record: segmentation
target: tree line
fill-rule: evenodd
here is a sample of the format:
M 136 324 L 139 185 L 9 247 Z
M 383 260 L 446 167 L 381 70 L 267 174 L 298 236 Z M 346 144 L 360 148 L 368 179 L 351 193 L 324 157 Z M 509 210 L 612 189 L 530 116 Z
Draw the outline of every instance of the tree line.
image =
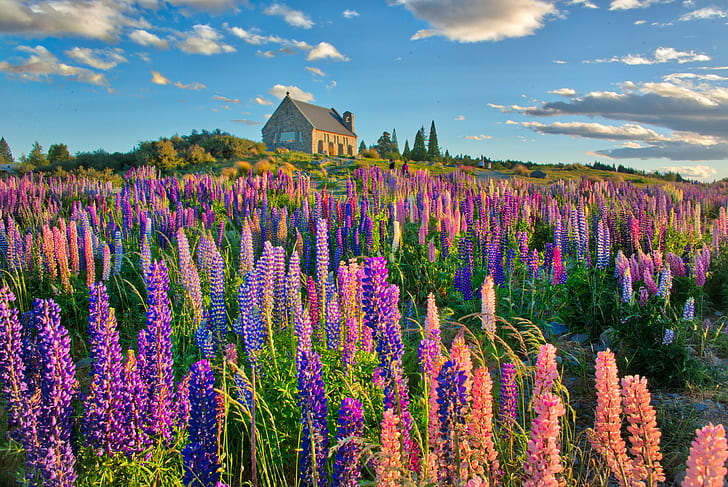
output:
M 164 170 L 180 169 L 193 165 L 209 163 L 219 160 L 230 160 L 239 159 L 252 154 L 260 154 L 266 150 L 264 143 L 236 137 L 219 129 L 212 131 L 194 130 L 188 135 L 175 135 L 169 138 L 164 137 L 153 141 L 141 141 L 132 151 L 110 153 L 102 149 L 89 152 L 81 152 L 71 155 L 66 144 L 62 143 L 52 144 L 46 153 L 37 140 L 28 154 L 24 154 L 16 161 L 8 144 L 4 137 L 0 138 L 0 164 L 15 164 L 15 168 L 21 172 L 40 171 L 68 171 L 80 168 L 117 171 L 143 165 L 152 165 Z

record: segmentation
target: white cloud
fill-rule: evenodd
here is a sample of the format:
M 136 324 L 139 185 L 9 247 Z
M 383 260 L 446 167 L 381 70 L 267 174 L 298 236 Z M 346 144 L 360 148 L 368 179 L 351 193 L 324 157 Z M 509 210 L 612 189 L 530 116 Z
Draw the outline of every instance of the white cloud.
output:
M 162 75 L 160 72 L 155 71 L 151 71 L 152 75 L 152 80 L 151 78 L 152 83 L 162 85 L 167 85 L 171 83 L 171 80 Z
M 342 14 L 343 16 L 348 19 L 353 18 L 359 16 L 359 12 L 349 9 L 347 9 L 342 12 Z
M 281 16 L 285 22 L 292 26 L 306 29 L 310 29 L 314 25 L 315 25 L 313 21 L 301 11 L 295 10 L 283 4 L 274 4 L 262 11 L 264 14 L 269 15 Z
M 33 2 L 18 0 L 0 0 L 0 33 L 48 36 L 55 37 L 69 35 L 109 41 L 116 40 L 121 29 L 127 26 L 142 26 L 144 22 L 130 18 L 127 14 L 135 14 L 130 2 L 115 2 L 111 0 L 50 0 Z
M 456 121 L 461 121 L 465 120 L 465 116 L 463 115 L 459 115 L 453 119 Z
M 213 95 L 211 99 L 217 101 L 222 101 L 228 103 L 240 103 L 240 99 L 236 98 L 234 99 L 219 95 Z
M 288 86 L 277 84 L 269 90 L 269 93 L 277 98 L 281 99 L 285 97 L 287 92 L 289 92 L 292 98 L 306 102 L 314 101 L 315 99 L 313 94 L 306 92 L 302 90 L 296 86 Z
M 231 121 L 238 123 L 242 123 L 249 126 L 261 125 L 263 123 L 252 120 L 246 119 L 237 119 Z
M 336 87 L 337 86 L 337 82 L 334 80 L 333 80 L 328 84 L 327 84 L 326 88 L 328 89 L 332 89 Z
M 197 24 L 193 26 L 193 31 L 185 33 L 183 38 L 178 43 L 178 47 L 183 51 L 187 53 L 209 55 L 223 53 L 228 53 L 236 51 L 234 47 L 221 42 L 222 36 L 218 31 L 206 24 Z
M 198 82 L 194 82 L 189 84 L 183 84 L 182 82 L 178 81 L 174 83 L 174 87 L 175 86 L 179 88 L 198 91 L 206 88 L 207 87 L 203 84 Z
M 19 46 L 17 50 L 31 54 L 27 58 L 13 64 L 7 61 L 0 61 L 0 71 L 6 72 L 11 76 L 16 76 L 22 79 L 34 81 L 40 81 L 53 76 L 61 76 L 77 81 L 96 85 L 107 86 L 108 82 L 104 75 L 88 69 L 62 63 L 43 46 L 39 45 L 35 47 Z
M 664 78 L 662 80 L 676 84 L 681 83 L 689 83 L 684 80 L 718 81 L 728 80 L 728 78 L 714 74 L 708 74 L 684 73 L 673 73 L 662 77 Z
M 339 52 L 332 44 L 322 41 L 310 51 L 306 58 L 307 61 L 313 61 L 325 59 L 329 59 L 337 61 L 349 61 L 349 58 Z
M 585 7 L 585 8 L 598 9 L 599 7 L 590 1 L 588 0 L 571 0 L 570 3 L 572 5 L 581 5 Z
M 468 136 L 464 136 L 465 139 L 475 140 L 477 141 L 481 141 L 485 140 L 492 139 L 492 136 L 491 136 L 480 134 L 481 135 Z
M 609 10 L 627 10 L 639 8 L 644 8 L 648 7 L 653 4 L 660 3 L 669 3 L 673 0 L 613 0 L 610 5 Z
M 199 10 L 216 12 L 220 12 L 227 9 L 235 8 L 237 3 L 243 3 L 247 4 L 247 1 L 239 2 L 235 0 L 165 0 L 169 3 L 175 6 L 179 6 L 184 7 L 188 6 Z
M 553 63 L 558 64 L 567 64 L 567 62 L 562 60 L 553 60 Z
M 305 69 L 319 76 L 324 77 L 327 75 L 320 69 L 316 67 L 312 67 L 306 66 Z
M 130 40 L 140 45 L 145 46 L 152 46 L 161 49 L 168 49 L 169 46 L 169 42 L 160 38 L 156 35 L 145 30 L 138 29 L 135 30 L 128 36 Z
M 550 91 L 546 92 L 552 94 L 563 96 L 570 97 L 574 96 L 576 93 L 575 89 L 569 88 L 562 88 Z
M 258 50 L 257 52 L 256 50 L 256 55 L 266 58 L 273 58 L 277 56 L 277 52 L 269 50 L 268 51 Z
M 124 51 L 118 48 L 112 49 L 93 49 L 87 48 L 75 47 L 65 52 L 65 54 L 81 63 L 100 70 L 108 70 L 114 68 L 119 64 L 129 62 L 122 54 Z
M 260 105 L 266 106 L 268 105 L 272 105 L 273 103 L 265 98 L 261 97 L 256 97 L 254 100 L 254 102 Z
M 714 7 L 709 7 L 707 8 L 702 8 L 685 14 L 680 17 L 679 20 L 682 21 L 701 20 L 706 19 L 723 18 L 728 17 L 728 13 L 727 12 Z
M 638 140 L 648 142 L 661 142 L 670 139 L 652 130 L 637 124 L 625 124 L 621 126 L 614 126 L 597 123 L 587 122 L 556 122 L 552 124 L 544 124 L 537 122 L 522 122 L 521 125 L 534 131 L 540 133 L 545 134 L 568 135 L 574 137 L 581 137 L 619 141 L 620 140 Z
M 673 166 L 660 168 L 659 171 L 668 172 L 675 172 L 687 177 L 693 177 L 702 179 L 706 179 L 716 175 L 718 171 L 714 167 L 703 165 L 698 165 L 694 166 L 681 166 L 677 167 Z
M 681 64 L 692 62 L 706 62 L 711 60 L 710 56 L 692 51 L 679 51 L 674 48 L 668 47 L 658 47 L 654 52 L 654 56 L 650 57 L 642 54 L 629 54 L 625 56 L 594 60 L 595 63 L 613 63 L 617 62 L 629 65 L 645 65 L 666 63 L 675 61 Z
M 633 23 L 635 25 L 642 25 L 646 23 L 646 21 L 644 20 L 638 20 Z
M 543 26 L 545 16 L 557 14 L 553 0 L 397 0 L 392 4 L 403 5 L 416 17 L 429 23 L 432 28 L 420 30 L 411 39 L 421 39 L 435 35 L 439 35 L 458 42 L 498 41 L 507 38 L 529 36 Z

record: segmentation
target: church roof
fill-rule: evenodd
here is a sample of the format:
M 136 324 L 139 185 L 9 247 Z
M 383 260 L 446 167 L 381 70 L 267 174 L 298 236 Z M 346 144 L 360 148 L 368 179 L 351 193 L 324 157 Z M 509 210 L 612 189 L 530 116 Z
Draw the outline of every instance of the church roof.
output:
M 288 96 L 288 98 L 300 111 L 308 121 L 312 124 L 315 129 L 344 135 L 353 137 L 357 137 L 345 124 L 340 114 L 333 108 L 325 108 L 298 100 L 296 100 Z

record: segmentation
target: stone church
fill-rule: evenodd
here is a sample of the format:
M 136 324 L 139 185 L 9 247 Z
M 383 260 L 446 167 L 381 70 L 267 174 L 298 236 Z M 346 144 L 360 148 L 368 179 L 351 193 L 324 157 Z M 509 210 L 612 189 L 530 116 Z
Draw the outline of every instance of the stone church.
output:
M 263 141 L 269 150 L 274 150 L 278 148 L 285 148 L 296 151 L 324 154 L 335 156 L 354 156 L 358 154 L 357 136 L 354 132 L 354 115 L 348 110 L 341 115 L 333 108 L 326 108 L 293 99 L 287 91 L 285 97 L 262 129 Z

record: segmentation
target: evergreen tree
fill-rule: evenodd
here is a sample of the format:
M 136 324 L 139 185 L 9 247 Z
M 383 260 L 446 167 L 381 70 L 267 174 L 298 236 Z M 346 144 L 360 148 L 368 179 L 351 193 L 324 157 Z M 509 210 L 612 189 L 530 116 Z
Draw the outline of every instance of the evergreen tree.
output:
M 362 140 L 359 146 L 358 152 L 361 153 L 362 153 L 367 150 L 366 144 L 365 144 L 364 140 Z
M 410 160 L 411 157 L 411 153 L 408 140 L 406 138 L 404 149 L 402 153 L 402 158 L 406 161 Z
M 392 150 L 398 154 L 399 155 L 400 154 L 398 140 L 397 138 L 396 129 L 393 129 L 391 141 Z
M 49 147 L 48 156 L 48 161 L 52 163 L 57 162 L 62 162 L 70 160 L 71 158 L 66 144 L 60 143 L 58 144 L 54 144 Z
M 395 150 L 392 140 L 389 133 L 385 131 L 379 139 L 378 138 L 376 149 L 380 157 L 387 159 L 399 159 L 399 154 L 398 150 Z
M 433 120 L 431 124 L 430 133 L 428 141 L 427 154 L 427 159 L 434 162 L 441 161 L 442 157 L 438 143 L 437 135 L 434 120 Z
M 411 160 L 416 161 L 422 161 L 426 160 L 427 156 L 427 151 L 425 143 L 424 128 L 423 126 L 417 133 L 415 137 L 413 147 L 411 151 Z
M 13 156 L 9 146 L 3 136 L 0 140 L 0 163 L 10 163 L 14 162 Z
M 26 162 L 34 166 L 41 166 L 47 164 L 47 160 L 42 148 L 39 143 L 35 141 L 30 152 L 27 157 L 25 162 Z

